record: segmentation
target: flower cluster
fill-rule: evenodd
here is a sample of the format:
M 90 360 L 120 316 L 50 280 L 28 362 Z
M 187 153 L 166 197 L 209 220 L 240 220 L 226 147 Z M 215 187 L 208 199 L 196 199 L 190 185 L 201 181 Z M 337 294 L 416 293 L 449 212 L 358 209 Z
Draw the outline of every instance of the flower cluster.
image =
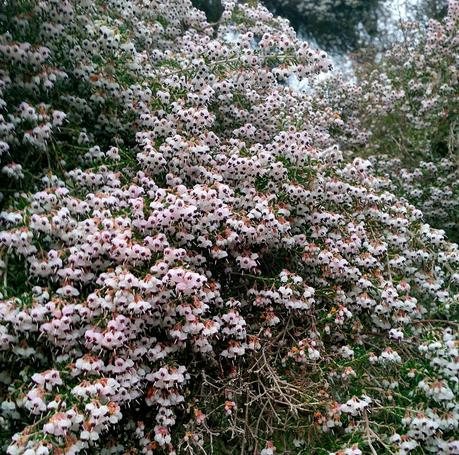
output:
M 0 302 L 1 420 L 4 451 L 10 455 L 60 453 L 198 453 L 224 446 L 230 438 L 236 450 L 274 454 L 276 437 L 296 427 L 292 417 L 320 436 L 331 429 L 341 429 L 331 447 L 353 445 L 353 434 L 362 434 L 362 444 L 377 444 L 368 439 L 369 426 L 383 446 L 396 430 L 408 426 L 399 449 L 425 441 L 422 423 L 409 421 L 433 400 L 453 412 L 445 397 L 452 397 L 457 354 L 452 332 L 432 350 L 424 378 L 414 378 L 410 388 L 420 399 L 413 404 L 399 390 L 405 383 L 404 361 L 423 363 L 411 352 L 416 341 L 427 339 L 432 321 L 450 324 L 458 303 L 459 246 L 448 242 L 443 233 L 422 222 L 422 211 L 382 188 L 368 159 L 346 159 L 327 129 L 337 120 L 332 108 L 321 109 L 312 95 L 294 91 L 285 82 L 291 76 L 310 79 L 331 68 L 327 55 L 299 40 L 287 21 L 273 17 L 264 7 L 225 1 L 222 18 L 214 28 L 188 0 L 148 1 L 132 0 L 35 2 L 27 15 L 14 0 L 6 2 L 7 32 L 0 36 L 7 84 L 1 88 L 3 109 L 2 150 L 37 179 L 23 192 L 12 182 L 16 198 L 8 198 L 0 217 L 0 267 L 2 282 Z M 430 444 L 455 449 L 454 426 L 440 424 L 428 434 Z M 397 392 L 408 415 L 387 431 L 386 419 Z M 38 173 L 34 159 L 47 165 Z M 357 446 L 344 453 L 361 453 Z

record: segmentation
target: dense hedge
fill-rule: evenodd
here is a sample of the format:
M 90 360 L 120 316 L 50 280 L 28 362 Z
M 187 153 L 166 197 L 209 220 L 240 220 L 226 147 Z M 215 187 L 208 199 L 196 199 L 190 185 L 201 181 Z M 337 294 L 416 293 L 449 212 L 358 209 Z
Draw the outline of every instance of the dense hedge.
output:
M 0 130 L 2 170 L 7 179 L 0 237 L 2 281 L 0 306 L 1 404 L 1 443 L 7 454 L 136 453 L 349 453 L 458 453 L 458 352 L 457 325 L 459 249 L 439 231 L 424 223 L 419 209 L 384 189 L 367 159 L 346 157 L 336 144 L 335 130 L 346 126 L 334 107 L 323 95 L 294 91 L 286 84 L 290 76 L 311 80 L 331 67 L 327 55 L 300 41 L 286 21 L 272 16 L 264 7 L 225 2 L 221 20 L 213 25 L 187 0 L 150 1 L 144 0 L 56 1 L 3 1 L 0 38 L 1 94 Z M 451 2 L 451 14 L 457 14 L 457 2 Z

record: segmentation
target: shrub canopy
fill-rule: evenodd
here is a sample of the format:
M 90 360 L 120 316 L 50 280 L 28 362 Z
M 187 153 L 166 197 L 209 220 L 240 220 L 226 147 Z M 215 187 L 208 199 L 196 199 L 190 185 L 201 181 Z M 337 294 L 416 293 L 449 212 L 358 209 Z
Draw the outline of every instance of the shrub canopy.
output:
M 285 20 L 274 18 L 265 8 L 227 2 L 220 22 L 213 27 L 187 0 L 54 1 L 4 2 L 0 36 L 2 173 L 8 177 L 0 238 L 3 280 L 0 317 L 2 439 L 8 454 L 91 453 L 272 453 L 276 450 L 359 454 L 364 449 L 405 453 L 418 446 L 436 453 L 458 452 L 457 353 L 458 248 L 446 240 L 443 232 L 424 224 L 421 211 L 382 188 L 367 159 L 345 159 L 330 132 L 343 123 L 336 111 L 316 94 L 293 91 L 286 82 L 293 76 L 310 79 L 332 68 L 326 54 L 300 41 Z M 457 16 L 458 4 L 451 1 L 451 14 Z

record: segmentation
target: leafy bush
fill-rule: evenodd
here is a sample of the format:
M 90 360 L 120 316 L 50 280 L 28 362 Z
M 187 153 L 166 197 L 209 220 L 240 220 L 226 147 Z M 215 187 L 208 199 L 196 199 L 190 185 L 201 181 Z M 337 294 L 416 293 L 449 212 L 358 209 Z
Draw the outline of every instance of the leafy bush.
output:
M 404 197 L 423 211 L 426 220 L 434 226 L 445 230 L 449 238 L 455 241 L 459 241 L 459 160 L 459 87 L 457 70 L 459 54 L 459 7 L 457 1 L 450 1 L 448 14 L 442 22 L 431 20 L 425 29 L 417 22 L 403 24 L 404 38 L 403 42 L 396 44 L 382 56 L 379 63 L 358 66 L 357 83 L 345 81 L 338 76 L 329 80 L 319 91 L 323 100 L 322 105 L 331 106 L 339 112 L 342 124 L 333 129 L 333 136 L 358 156 L 371 156 L 380 174 L 386 177 L 385 188 Z
M 346 161 L 328 131 L 340 123 L 333 109 L 311 95 L 290 90 L 285 80 L 292 75 L 306 79 L 331 68 L 327 55 L 298 40 L 286 21 L 273 17 L 265 8 L 227 2 L 220 22 L 213 28 L 188 0 L 83 2 L 57 0 L 46 2 L 4 2 L 0 51 L 2 56 L 2 140 L 6 172 L 13 178 L 7 189 L 18 193 L 6 199 L 0 236 L 2 281 L 0 316 L 2 443 L 7 454 L 90 453 L 271 453 L 275 452 L 362 454 L 362 450 L 406 453 L 417 447 L 435 453 L 458 453 L 457 347 L 458 247 L 446 241 L 443 233 L 423 224 L 421 211 L 380 188 L 369 161 L 359 158 Z

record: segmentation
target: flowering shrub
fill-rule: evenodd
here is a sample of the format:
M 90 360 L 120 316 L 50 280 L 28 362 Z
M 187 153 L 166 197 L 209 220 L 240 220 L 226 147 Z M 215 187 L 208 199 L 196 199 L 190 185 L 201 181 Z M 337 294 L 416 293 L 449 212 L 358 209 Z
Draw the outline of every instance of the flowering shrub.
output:
M 91 453 L 258 453 L 267 455 L 282 451 L 360 454 L 364 450 L 406 453 L 417 447 L 437 453 L 458 453 L 457 344 L 458 246 L 447 242 L 443 233 L 423 223 L 420 210 L 382 189 L 367 159 L 346 160 L 328 131 L 338 118 L 330 107 L 318 108 L 315 98 L 288 88 L 287 77 L 310 78 L 331 68 L 327 55 L 298 40 L 286 21 L 273 17 L 265 8 L 226 2 L 222 18 L 214 29 L 188 0 L 87 2 L 58 0 L 47 2 L 6 2 L 1 39 L 2 71 L 2 135 L 4 168 L 16 169 L 8 188 L 16 192 L 1 213 L 1 247 L 2 295 L 0 302 L 1 408 L 2 445 L 7 454 Z M 33 175 L 36 181 L 20 183 Z
M 459 109 L 458 58 L 459 3 L 451 0 L 447 16 L 440 22 L 431 20 L 425 30 L 417 23 L 406 23 L 403 27 L 405 39 L 388 50 L 378 64 L 359 68 L 357 84 L 347 82 L 337 77 L 330 80 L 319 91 L 324 98 L 324 103 L 339 112 L 342 122 L 333 131 L 336 138 L 354 150 L 357 155 L 372 155 L 380 175 L 387 177 L 384 188 L 403 196 L 423 211 L 426 221 L 446 231 L 452 240 L 458 241 L 459 205 L 458 167 L 459 133 L 458 113 Z

